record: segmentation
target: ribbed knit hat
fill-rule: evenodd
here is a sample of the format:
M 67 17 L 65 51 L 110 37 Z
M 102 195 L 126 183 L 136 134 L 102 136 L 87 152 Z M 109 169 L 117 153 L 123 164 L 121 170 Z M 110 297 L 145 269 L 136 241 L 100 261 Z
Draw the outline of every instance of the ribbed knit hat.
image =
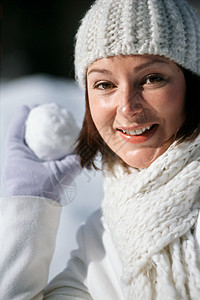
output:
M 165 56 L 183 67 L 199 75 L 200 75 L 200 24 L 192 7 L 184 0 L 97 0 L 86 14 L 82 21 L 76 37 L 75 58 L 75 68 L 76 78 L 82 88 L 84 88 L 85 84 L 86 71 L 89 65 L 96 60 L 106 57 L 121 55 L 148 54 Z

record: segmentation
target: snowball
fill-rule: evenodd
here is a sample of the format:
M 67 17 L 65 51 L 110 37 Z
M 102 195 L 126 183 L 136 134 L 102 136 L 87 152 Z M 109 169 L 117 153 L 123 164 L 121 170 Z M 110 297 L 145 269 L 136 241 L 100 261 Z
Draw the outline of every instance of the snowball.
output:
M 61 107 L 55 103 L 48 103 L 36 107 L 31 110 L 26 121 L 25 140 L 30 149 L 34 152 L 37 157 L 44 160 L 54 160 L 59 159 L 73 152 L 74 146 L 79 134 L 79 130 L 72 114 L 65 108 Z

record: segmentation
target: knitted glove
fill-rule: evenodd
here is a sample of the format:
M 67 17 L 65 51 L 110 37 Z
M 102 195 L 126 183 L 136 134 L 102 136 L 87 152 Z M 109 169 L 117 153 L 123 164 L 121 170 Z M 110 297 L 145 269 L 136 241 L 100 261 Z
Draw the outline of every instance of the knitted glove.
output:
M 9 127 L 7 139 L 6 156 L 6 160 L 3 173 L 3 182 L 5 186 L 5 196 L 30 196 L 45 197 L 60 202 L 62 193 L 71 184 L 73 180 L 81 171 L 81 167 L 79 161 L 79 157 L 75 154 L 69 155 L 61 160 L 53 161 L 44 161 L 37 158 L 33 152 L 27 146 L 24 141 L 25 123 L 30 110 L 27 106 L 22 106 L 16 114 Z

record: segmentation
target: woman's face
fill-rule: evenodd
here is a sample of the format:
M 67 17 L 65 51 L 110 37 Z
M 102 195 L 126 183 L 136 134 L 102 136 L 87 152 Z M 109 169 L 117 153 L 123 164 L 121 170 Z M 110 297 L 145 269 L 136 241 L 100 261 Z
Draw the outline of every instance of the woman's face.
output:
M 183 123 L 185 117 L 184 110 L 186 87 L 184 76 L 182 70 L 174 63 L 160 56 L 144 55 L 136 55 L 132 56 L 118 56 L 100 59 L 89 66 L 87 73 L 87 83 L 89 104 L 92 117 L 97 129 L 104 140 L 111 149 L 125 162 L 129 165 L 136 168 L 146 168 L 162 154 L 163 154 L 174 140 L 176 133 Z

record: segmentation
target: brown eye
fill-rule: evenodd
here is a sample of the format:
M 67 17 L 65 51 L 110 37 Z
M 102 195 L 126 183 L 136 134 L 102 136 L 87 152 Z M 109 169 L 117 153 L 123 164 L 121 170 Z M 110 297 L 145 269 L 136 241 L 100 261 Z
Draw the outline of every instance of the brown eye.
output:
M 153 75 L 148 75 L 144 80 L 143 84 L 155 84 L 163 81 L 163 77 L 161 75 L 157 74 L 151 74 Z
M 108 82 L 99 82 L 101 83 L 96 83 L 94 86 L 95 89 L 104 90 L 110 89 L 114 87 L 114 85 L 112 83 Z

